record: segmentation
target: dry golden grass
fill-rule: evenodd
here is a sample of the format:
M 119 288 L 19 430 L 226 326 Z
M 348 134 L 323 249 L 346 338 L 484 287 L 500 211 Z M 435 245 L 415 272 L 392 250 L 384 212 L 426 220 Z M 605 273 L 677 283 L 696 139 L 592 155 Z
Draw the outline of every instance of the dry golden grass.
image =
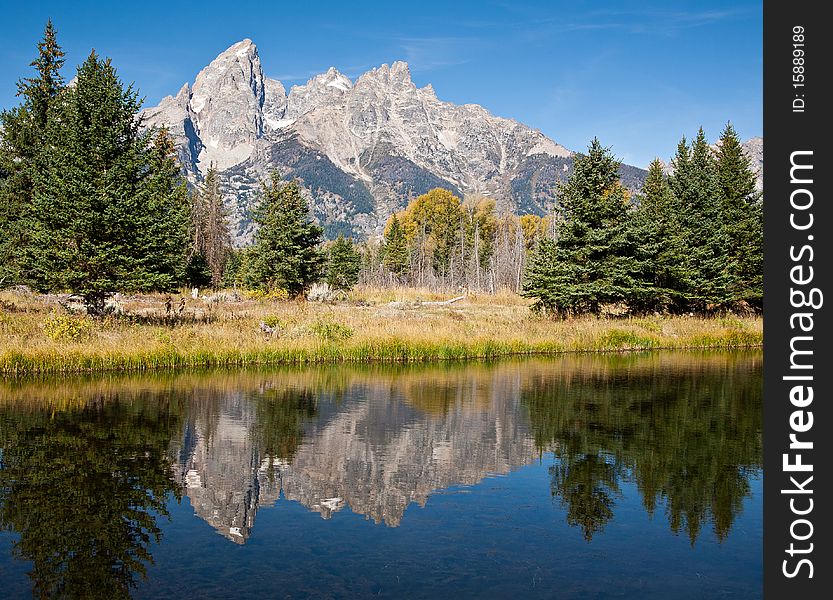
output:
M 450 305 L 425 305 L 454 297 L 416 289 L 358 289 L 342 302 L 322 303 L 246 299 L 220 303 L 187 297 L 182 315 L 165 321 L 165 294 L 120 298 L 125 315 L 96 321 L 69 313 L 54 298 L 7 292 L 0 293 L 0 372 L 8 374 L 147 370 L 169 368 L 324 362 L 412 362 L 585 351 L 612 351 L 669 348 L 750 347 L 762 342 L 762 319 L 755 317 L 698 318 L 661 316 L 638 318 L 604 319 L 590 317 L 564 321 L 541 318 L 530 311 L 528 301 L 508 292 L 493 296 L 473 295 Z M 274 329 L 274 334 L 264 333 L 259 326 L 262 321 Z M 175 313 L 181 297 L 175 297 L 173 304 Z

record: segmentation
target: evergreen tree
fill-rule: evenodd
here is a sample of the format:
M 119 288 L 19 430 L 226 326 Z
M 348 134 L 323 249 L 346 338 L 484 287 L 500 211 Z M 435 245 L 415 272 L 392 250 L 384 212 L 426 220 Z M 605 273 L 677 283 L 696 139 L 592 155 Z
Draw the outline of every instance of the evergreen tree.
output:
M 247 272 L 250 252 L 251 248 L 243 248 L 239 249 L 232 249 L 229 254 L 229 257 L 226 263 L 224 271 L 223 286 L 228 287 L 235 288 L 244 286 L 248 280 Z
M 403 276 L 408 273 L 410 264 L 408 243 L 400 221 L 396 214 L 393 214 L 389 220 L 384 233 L 383 262 L 386 268 L 396 275 Z
M 685 274 L 682 265 L 685 261 L 685 257 L 679 230 L 676 199 L 670 187 L 661 162 L 656 158 L 650 165 L 639 199 L 639 205 L 631 221 L 632 234 L 641 241 L 637 248 L 637 254 L 643 267 L 642 277 L 651 290 L 644 305 L 640 307 L 642 311 L 675 309 L 680 307 L 682 303 L 681 291 Z
M 727 255 L 727 281 L 726 300 L 733 305 L 745 303 L 758 309 L 762 308 L 763 298 L 763 217 L 762 196 L 756 186 L 756 176 L 731 124 L 727 124 L 721 136 L 717 156 L 717 181 L 720 193 L 721 210 L 726 239 Z
M 38 157 L 42 151 L 48 117 L 56 98 L 65 85 L 59 71 L 64 63 L 64 54 L 57 42 L 56 33 L 50 19 L 45 28 L 43 39 L 38 45 L 39 56 L 30 65 L 36 69 L 37 77 L 22 79 L 18 84 L 18 94 L 24 100 L 20 106 L 0 112 L 0 286 L 5 282 L 24 282 L 28 280 L 22 261 L 22 251 L 28 244 L 28 228 L 25 223 L 32 199 L 32 179 L 38 168 Z
M 259 226 L 251 252 L 247 272 L 249 286 L 263 290 L 284 289 L 293 297 L 300 296 L 321 277 L 324 255 L 318 248 L 324 230 L 310 221 L 308 204 L 296 182 L 282 182 L 279 173 L 273 172 L 270 184 L 263 184 L 261 203 L 255 214 L 255 221 Z
M 632 302 L 635 297 L 643 298 L 647 293 L 639 276 L 640 269 L 635 260 L 636 245 L 640 242 L 630 235 L 628 194 L 619 182 L 618 170 L 620 163 L 594 138 L 588 149 L 588 154 L 575 157 L 574 170 L 567 182 L 559 187 L 559 196 L 562 220 L 557 230 L 557 241 L 543 239 L 528 264 L 522 295 L 536 298 L 536 307 L 550 310 L 562 315 L 586 312 L 599 313 L 603 305 L 618 302 Z
M 43 39 L 38 45 L 39 57 L 29 65 L 36 68 L 37 76 L 33 78 L 26 78 L 18 83 L 18 95 L 24 97 L 32 119 L 32 123 L 36 129 L 35 134 L 41 134 L 45 130 L 53 100 L 64 87 L 64 81 L 59 71 L 63 67 L 65 54 L 57 42 L 57 35 L 50 18 L 45 27 Z
M 570 285 L 569 277 L 571 269 L 564 265 L 559 254 L 560 249 L 555 238 L 549 237 L 540 238 L 538 245 L 531 255 L 525 271 L 521 296 L 536 298 L 534 308 L 541 310 L 552 310 L 558 313 L 566 313 L 572 308 L 564 286 Z
M 183 277 L 183 283 L 190 287 L 194 287 L 198 288 L 210 286 L 212 283 L 212 275 L 211 270 L 203 254 L 192 250 L 186 261 Z
M 355 286 L 359 279 L 359 272 L 361 268 L 362 256 L 355 248 L 353 242 L 340 235 L 329 248 L 326 281 L 329 286 L 335 289 L 348 290 Z
M 78 69 L 76 85 L 63 91 L 57 100 L 47 124 L 45 144 L 50 150 L 44 153 L 33 181 L 33 197 L 30 224 L 32 240 L 26 256 L 35 283 L 42 291 L 67 289 L 84 297 L 90 314 L 101 314 L 107 297 L 116 291 L 145 291 L 170 289 L 181 280 L 187 243 L 187 197 L 184 183 L 180 176 L 173 143 L 165 131 L 144 131 L 137 114 L 141 103 L 132 87 L 124 88 L 109 60 L 102 60 L 93 52 Z
M 681 141 L 673 163 L 674 172 L 670 179 L 670 185 L 679 203 L 680 239 L 685 242 L 683 272 L 684 277 L 683 294 L 689 309 L 705 313 L 724 305 L 726 298 L 726 260 L 727 242 L 724 231 L 715 159 L 706 139 L 704 132 L 701 127 L 690 148 L 685 145 L 685 138 Z
M 165 128 L 148 134 L 141 133 L 139 140 L 146 135 L 153 136 L 150 146 L 139 146 L 144 155 L 140 157 L 137 172 L 140 183 L 135 193 L 141 207 L 137 210 L 128 206 L 128 219 L 132 219 L 134 228 L 131 252 L 133 261 L 140 269 L 124 280 L 124 289 L 140 291 L 166 291 L 176 287 L 181 282 L 188 242 L 188 204 L 186 184 L 182 177 L 175 144 Z

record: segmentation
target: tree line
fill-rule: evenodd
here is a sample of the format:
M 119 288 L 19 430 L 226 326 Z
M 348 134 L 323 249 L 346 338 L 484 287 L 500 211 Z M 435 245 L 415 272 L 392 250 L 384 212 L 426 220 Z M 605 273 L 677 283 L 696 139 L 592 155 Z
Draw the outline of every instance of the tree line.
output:
M 636 312 L 706 313 L 729 310 L 749 312 L 762 310 L 763 223 L 762 194 L 756 189 L 756 175 L 731 123 L 726 125 L 715 149 L 709 145 L 702 127 L 692 142 L 681 139 L 668 175 L 659 159 L 652 161 L 640 193 L 632 194 L 622 185 L 619 175 L 620 162 L 595 138 L 584 153 L 575 156 L 573 173 L 558 188 L 558 205 L 550 216 L 497 214 L 494 200 L 478 197 L 461 200 L 445 189 L 435 189 L 419 197 L 388 220 L 381 243 L 365 245 L 362 279 L 375 285 L 395 284 L 490 291 L 506 288 L 534 299 L 536 309 L 561 317 L 609 311 Z
M 482 195 L 460 198 L 440 187 L 418 197 L 388 219 L 380 240 L 361 243 L 342 237 L 325 243 L 322 229 L 311 217 L 309 203 L 298 182 L 283 180 L 277 172 L 262 187 L 260 201 L 252 216 L 257 229 L 251 246 L 235 250 L 217 171 L 210 166 L 203 181 L 189 190 L 168 131 L 143 127 L 138 92 L 121 82 L 110 60 L 91 52 L 70 86 L 61 77 L 64 55 L 49 21 L 33 64 L 35 76 L 18 82 L 21 105 L 0 113 L 0 285 L 25 284 L 44 292 L 70 291 L 83 297 L 91 314 L 104 313 L 106 299 L 115 292 L 171 291 L 185 287 L 240 287 L 290 297 L 302 296 L 318 280 L 345 291 L 359 282 L 379 286 L 415 286 L 446 290 L 513 291 L 535 299 L 535 307 L 558 316 L 616 311 L 701 312 L 762 309 L 762 201 L 751 166 L 731 125 L 727 125 L 715 150 L 709 146 L 702 128 L 692 142 L 680 141 L 669 176 L 658 159 L 651 164 L 642 191 L 634 196 L 619 182 L 619 163 L 597 139 L 574 162 L 574 171 L 558 189 L 558 202 L 551 215 L 513 215 Z
M 563 316 L 585 313 L 597 314 L 616 304 L 629 312 L 643 313 L 648 311 L 709 313 L 724 310 L 759 311 L 763 309 L 763 218 L 762 195 L 756 188 L 756 177 L 731 124 L 727 124 L 715 149 L 709 145 L 702 127 L 692 142 L 681 139 L 667 176 L 659 159 L 651 162 L 641 193 L 633 199 L 618 179 L 619 162 L 594 138 L 585 154 L 576 156 L 573 174 L 559 189 L 559 220 L 553 236 L 542 239 L 528 263 L 522 294 L 535 299 L 537 308 Z

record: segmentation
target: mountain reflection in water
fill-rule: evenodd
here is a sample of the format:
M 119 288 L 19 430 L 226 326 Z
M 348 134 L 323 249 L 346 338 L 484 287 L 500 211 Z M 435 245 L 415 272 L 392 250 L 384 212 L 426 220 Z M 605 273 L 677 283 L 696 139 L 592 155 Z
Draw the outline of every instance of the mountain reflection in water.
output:
M 503 475 L 529 464 L 547 463 L 553 507 L 589 542 L 614 520 L 624 484 L 635 484 L 646 512 L 663 511 L 671 532 L 685 534 L 693 546 L 706 526 L 722 541 L 727 538 L 761 469 L 761 353 L 669 354 L 564 357 L 560 359 L 412 367 L 329 367 L 10 382 L 0 384 L 0 524 L 14 535 L 12 555 L 31 562 L 30 576 L 36 593 L 45 596 L 127 596 L 153 563 L 153 546 L 163 540 L 169 498 L 187 498 L 195 514 L 233 543 L 244 544 L 254 534 L 256 514 L 263 508 L 294 501 L 328 519 L 345 508 L 375 523 L 397 528 L 412 502 L 424 506 L 434 492 L 458 485 L 473 485 L 493 474 Z

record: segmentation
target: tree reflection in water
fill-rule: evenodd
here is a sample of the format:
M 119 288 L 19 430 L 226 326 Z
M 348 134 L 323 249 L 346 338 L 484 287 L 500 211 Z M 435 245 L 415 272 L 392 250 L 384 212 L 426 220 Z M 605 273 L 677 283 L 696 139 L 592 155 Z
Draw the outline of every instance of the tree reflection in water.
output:
M 170 475 L 171 456 L 167 452 L 171 438 L 179 432 L 179 411 L 157 401 L 123 404 L 115 397 L 87 404 L 75 410 L 10 410 L 0 406 L 0 458 L 0 523 L 4 529 L 20 533 L 13 550 L 16 556 L 33 562 L 30 574 L 35 594 L 41 597 L 128 598 L 137 578 L 145 575 L 147 564 L 152 563 L 151 544 L 162 539 L 157 517 L 168 515 L 165 504 L 168 494 L 180 494 Z
M 310 421 L 317 413 L 318 396 L 311 390 L 289 388 L 281 390 L 274 389 L 253 395 L 256 417 L 252 425 L 251 437 L 262 458 L 268 461 L 269 474 L 273 477 L 273 469 L 277 462 L 290 463 L 304 436 L 304 424 Z
M 570 459 L 563 458 L 549 469 L 551 480 L 551 491 L 554 497 L 560 498 L 561 504 L 567 511 L 567 521 L 570 525 L 580 527 L 586 540 L 590 541 L 594 534 L 602 530 L 604 526 L 613 516 L 614 498 L 621 495 L 618 483 L 620 478 L 619 465 L 613 460 L 599 454 L 576 455 Z
M 659 502 L 664 503 L 668 522 L 674 534 L 684 531 L 694 545 L 705 523 L 710 523 L 719 542 L 725 540 L 750 491 L 749 480 L 762 469 L 761 424 L 761 376 L 759 364 L 753 365 L 750 372 L 739 373 L 732 364 L 716 364 L 683 377 L 657 368 L 648 368 L 558 373 L 536 378 L 520 392 L 529 413 L 531 430 L 540 451 L 552 449 L 557 461 L 550 469 L 552 494 L 567 510 L 568 523 L 581 527 L 588 542 L 612 518 L 621 482 L 635 482 L 647 513 L 653 514 Z

